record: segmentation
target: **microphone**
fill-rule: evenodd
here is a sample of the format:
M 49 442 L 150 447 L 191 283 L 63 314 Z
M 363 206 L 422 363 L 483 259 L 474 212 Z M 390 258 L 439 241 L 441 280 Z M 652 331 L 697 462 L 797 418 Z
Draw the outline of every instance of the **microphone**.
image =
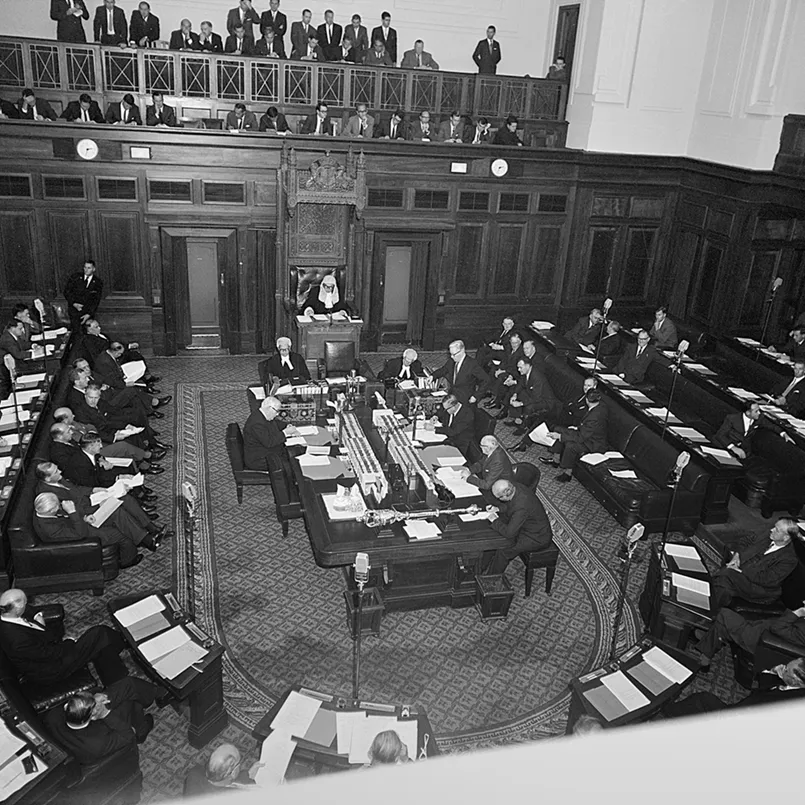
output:
M 627 540 L 630 546 L 631 545 L 640 540 L 643 536 L 645 529 L 644 525 L 641 523 L 636 523 L 627 531 Z
M 682 340 L 678 346 L 678 354 L 681 356 L 686 353 L 690 346 L 689 341 L 687 340 Z
M 690 461 L 690 453 L 683 451 L 678 456 L 675 464 L 671 471 L 671 481 L 670 486 L 674 486 L 679 483 L 684 470 Z
M 6 353 L 4 356 L 3 361 L 9 372 L 11 376 L 12 380 L 16 379 L 16 363 L 14 357 L 10 354 Z
M 607 298 L 604 302 L 602 308 L 605 319 L 612 305 L 613 301 L 611 298 Z
M 772 285 L 772 293 L 776 293 L 776 291 L 780 288 L 783 283 L 783 279 L 782 278 L 778 276 L 774 281 Z
M 368 581 L 368 572 L 370 568 L 368 553 L 360 552 L 356 554 L 355 560 L 353 565 L 355 580 L 361 590 Z

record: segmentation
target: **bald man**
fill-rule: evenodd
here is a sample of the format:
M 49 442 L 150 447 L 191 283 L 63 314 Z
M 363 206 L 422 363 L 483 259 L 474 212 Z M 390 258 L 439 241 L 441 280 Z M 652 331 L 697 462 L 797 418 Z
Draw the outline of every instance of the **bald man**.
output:
M 378 377 L 383 380 L 414 380 L 417 378 L 425 376 L 425 371 L 421 363 L 418 358 L 418 354 L 414 349 L 408 348 L 403 352 L 402 356 L 389 359 L 385 364 Z
M 467 474 L 466 480 L 483 491 L 489 491 L 498 480 L 514 481 L 514 477 L 511 461 L 495 436 L 487 435 L 480 440 L 480 447 L 484 458 L 464 469 Z
M 242 757 L 240 751 L 232 744 L 226 742 L 213 751 L 207 763 L 198 765 L 190 769 L 185 779 L 183 794 L 185 798 L 197 797 L 218 793 L 230 789 L 255 788 L 255 776 L 262 764 L 255 762 L 248 770 L 242 769 Z
M 545 549 L 554 544 L 551 526 L 546 512 L 539 498 L 519 482 L 498 479 L 492 486 L 492 494 L 499 502 L 498 512 L 492 511 L 487 515 L 493 529 L 513 542 L 510 548 L 497 550 L 489 569 L 490 574 L 502 574 L 512 559 L 525 552 Z
M 269 386 L 276 380 L 283 382 L 302 382 L 310 380 L 310 374 L 303 356 L 292 351 L 292 343 L 290 338 L 283 336 L 276 340 L 277 352 L 266 360 L 257 365 L 262 385 Z
M 39 614 L 29 619 L 26 613 L 27 597 L 21 589 L 12 588 L 0 594 L 0 645 L 19 675 L 39 684 L 52 684 L 65 680 L 92 661 L 104 685 L 108 685 L 126 676 L 126 668 L 119 655 L 127 646 L 118 632 L 107 626 L 93 626 L 75 640 L 63 639 L 54 632 L 54 626 L 46 625 L 43 617 Z

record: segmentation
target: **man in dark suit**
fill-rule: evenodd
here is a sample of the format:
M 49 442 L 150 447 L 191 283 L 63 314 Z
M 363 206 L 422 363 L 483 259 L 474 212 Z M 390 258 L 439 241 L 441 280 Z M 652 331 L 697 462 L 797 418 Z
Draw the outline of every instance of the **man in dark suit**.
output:
M 206 52 L 223 53 L 223 42 L 221 36 L 213 31 L 213 24 L 209 21 L 203 21 L 200 25 L 201 34 L 198 37 L 198 49 Z
M 258 131 L 259 127 L 257 119 L 253 112 L 249 111 L 244 103 L 240 102 L 235 104 L 235 108 L 226 115 L 225 128 L 230 131 Z
M 387 381 L 398 380 L 402 381 L 407 380 L 415 380 L 426 375 L 421 363 L 415 350 L 409 348 L 403 351 L 402 356 L 389 359 L 385 363 L 384 367 L 378 374 L 378 378 Z
M 310 374 L 304 359 L 300 354 L 291 351 L 291 340 L 283 336 L 276 340 L 277 353 L 257 365 L 262 385 L 267 386 L 274 380 L 284 381 L 305 381 L 310 380 Z
M 162 703 L 167 697 L 167 690 L 142 679 L 128 676 L 109 686 L 99 693 L 81 692 L 74 694 L 63 704 L 49 710 L 44 718 L 47 728 L 57 742 L 82 766 L 91 766 L 129 747 L 136 751 L 137 744 L 144 742 L 154 726 L 154 717 L 150 714 L 145 714 L 144 710 L 158 700 Z
M 89 123 L 101 124 L 105 122 L 104 116 L 97 102 L 93 100 L 90 95 L 86 93 L 82 93 L 79 97 L 79 101 L 70 101 L 60 117 L 68 122 Z
M 770 396 L 772 403 L 784 408 L 795 417 L 801 418 L 805 416 L 805 369 L 805 358 L 796 359 L 793 368 L 793 378 L 789 381 L 782 381 L 775 388 Z
M 462 404 L 455 395 L 451 393 L 446 396 L 442 403 L 442 407 L 436 418 L 442 427 L 447 436 L 446 444 L 454 446 L 467 458 L 469 450 L 474 438 L 474 414 L 469 405 Z
M 519 120 L 513 115 L 509 115 L 505 120 L 503 125 L 499 127 L 495 133 L 492 143 L 496 145 L 522 147 L 523 143 L 520 139 L 517 134 Z
M 239 23 L 235 25 L 233 33 L 228 36 L 225 44 L 224 51 L 235 55 L 250 56 L 254 54 L 254 39 L 246 33 L 245 26 Z
M 300 134 L 314 134 L 320 136 L 331 135 L 331 122 L 328 113 L 328 108 L 325 103 L 320 102 L 316 104 L 314 113 L 306 117 L 300 129 Z
M 616 320 L 612 320 L 607 323 L 606 328 L 600 340 L 600 347 L 597 341 L 589 346 L 593 354 L 598 354 L 598 358 L 607 368 L 611 369 L 619 362 L 623 349 L 623 342 L 620 335 L 621 324 Z
M 488 572 L 494 575 L 503 573 L 511 560 L 525 552 L 545 549 L 553 544 L 552 529 L 546 512 L 539 498 L 519 482 L 508 480 L 497 480 L 492 487 L 492 493 L 499 502 L 499 512 L 490 512 L 489 517 L 491 527 L 514 543 L 509 548 L 497 550 Z
M 473 60 L 478 67 L 479 74 L 496 74 L 497 66 L 501 59 L 501 51 L 499 43 L 495 40 L 496 26 L 490 25 L 487 29 L 485 38 L 479 41 L 472 55 Z
M 532 365 L 531 361 L 523 356 L 518 362 L 519 379 L 509 403 L 510 409 L 510 416 L 514 417 L 514 424 L 523 425 L 515 431 L 515 435 L 524 436 L 529 428 L 527 423 L 532 422 L 555 421 L 559 408 L 559 403 L 545 375 Z
M 459 339 L 450 343 L 449 348 L 450 359 L 432 374 L 435 379 L 443 378 L 446 382 L 449 390 L 463 403 L 475 404 L 485 393 L 490 383 L 490 378 L 472 357 L 466 355 L 464 342 Z
M 781 584 L 796 567 L 798 561 L 791 539 L 799 539 L 799 530 L 795 519 L 781 518 L 775 522 L 767 537 L 758 536 L 746 549 L 734 552 L 729 562 L 715 573 L 711 588 L 711 606 L 713 610 L 728 606 L 735 596 L 754 602 L 769 602 L 779 597 Z
M 102 296 L 103 282 L 96 274 L 96 266 L 94 260 L 85 260 L 83 270 L 70 276 L 62 291 L 68 304 L 72 330 L 78 332 L 82 322 L 95 316 Z
M 282 455 L 286 436 L 292 434 L 295 430 L 292 426 L 284 432 L 277 423 L 276 419 L 281 409 L 281 402 L 275 397 L 266 397 L 258 410 L 251 413 L 246 422 L 243 429 L 244 464 L 246 468 L 256 470 L 267 470 L 267 459 L 269 455 Z
M 367 53 L 370 49 L 370 45 L 367 28 L 362 25 L 361 15 L 354 13 L 351 19 L 351 24 L 344 32 L 344 38 L 349 37 L 353 44 L 353 61 L 357 64 L 363 64 Z
M 380 39 L 373 41 L 373 46 L 366 54 L 364 61 L 365 66 L 380 67 L 388 67 L 393 66 L 393 62 Z
M 142 122 L 140 111 L 135 102 L 134 96 L 130 93 L 126 93 L 120 102 L 113 102 L 108 105 L 105 117 L 107 123 L 115 125 L 126 125 L 141 126 Z
M 468 143 L 473 145 L 482 144 L 489 144 L 492 138 L 491 131 L 491 125 L 489 121 L 486 117 L 479 117 L 477 122 L 469 127 Z
M 341 44 L 343 31 L 342 26 L 334 23 L 334 11 L 327 9 L 324 14 L 324 22 L 317 27 L 318 40 L 321 45 L 326 61 L 339 61 L 342 55 L 341 48 Z
M 752 437 L 758 428 L 764 428 L 777 434 L 789 442 L 793 442 L 790 436 L 783 432 L 782 428 L 763 414 L 757 402 L 749 401 L 745 403 L 743 413 L 730 414 L 725 417 L 713 440 L 715 444 L 728 450 L 742 460 L 752 457 Z
M 483 454 L 483 459 L 470 465 L 467 469 L 468 474 L 466 478 L 467 482 L 478 487 L 483 491 L 489 491 L 497 480 L 514 481 L 514 475 L 512 466 L 508 456 L 496 437 L 492 435 L 485 435 L 480 441 L 480 447 Z
M 36 121 L 41 122 L 46 120 L 53 121 L 57 119 L 56 113 L 47 101 L 36 96 L 32 89 L 24 88 L 17 108 L 19 119 Z
M 789 356 L 792 360 L 797 361 L 805 360 L 805 327 L 801 326 L 797 326 L 789 332 L 790 339 L 778 350 Z M 773 345 L 768 348 L 772 352 L 778 352 Z
M 160 27 L 159 18 L 152 14 L 151 15 L 150 4 L 144 1 L 139 3 L 138 9 L 133 11 L 131 15 L 129 29 L 129 41 L 140 47 L 146 47 L 153 46 L 160 38 Z
M 228 790 L 233 794 L 238 790 L 251 787 L 255 791 L 255 778 L 262 764 L 256 762 L 247 770 L 242 767 L 242 757 L 240 751 L 232 744 L 224 743 L 213 751 L 206 764 L 198 764 L 190 769 L 185 778 L 182 795 L 187 799 L 207 797 L 213 794 L 224 794 Z
M 94 40 L 102 45 L 124 45 L 128 43 L 128 27 L 125 15 L 122 9 L 116 7 L 115 0 L 103 0 L 103 5 L 97 7 L 93 22 Z
M 20 119 L 20 113 L 18 105 L 15 103 L 2 98 L 0 98 L 0 119 Z
M 165 415 L 157 410 L 171 401 L 172 395 L 157 396 L 148 391 L 147 387 L 141 388 L 133 382 L 127 382 L 123 371 L 120 365 L 120 361 L 125 351 L 122 343 L 112 340 L 107 350 L 97 356 L 93 369 L 93 376 L 97 384 L 106 386 L 119 393 L 114 395 L 108 395 L 113 405 L 122 403 L 126 405 L 134 401 L 147 415 L 161 418 Z M 119 392 L 129 392 L 133 390 L 135 394 L 127 393 L 123 394 Z
M 475 355 L 476 360 L 485 371 L 490 371 L 490 364 L 494 363 L 498 365 L 507 358 L 510 351 L 510 336 L 514 332 L 515 322 L 511 316 L 505 316 L 502 322 L 502 330 L 498 335 L 478 348 Z
M 272 106 L 267 109 L 265 114 L 260 117 L 259 124 L 259 131 L 280 134 L 287 134 L 290 130 L 287 120 L 284 114 L 280 113 L 276 106 Z
M 300 50 L 295 49 L 291 55 L 292 59 L 321 62 L 326 61 L 325 55 L 323 50 L 319 44 L 318 36 L 318 32 L 314 30 L 309 36 L 307 44 Z
M 239 6 L 228 11 L 226 27 L 229 35 L 234 35 L 236 29 L 238 25 L 242 26 L 247 36 L 254 40 L 254 26 L 260 27 L 260 16 L 253 7 L 251 0 L 239 0 Z
M 279 10 L 280 0 L 269 0 L 269 9 L 261 14 L 260 23 L 261 30 L 265 31 L 266 28 L 270 28 L 274 31 L 276 46 L 283 53 L 282 58 L 285 58 L 285 52 L 284 37 L 287 31 L 287 18 L 285 14 Z
M 402 140 L 406 139 L 406 133 L 405 116 L 403 111 L 398 109 L 391 114 L 388 120 L 381 120 L 375 128 L 374 133 L 374 137 L 379 139 Z
M 201 50 L 199 35 L 192 31 L 192 24 L 190 20 L 185 18 L 180 22 L 180 29 L 173 31 L 170 38 L 169 49 L 174 50 Z M 212 50 L 212 45 L 210 45 L 210 50 Z
M 318 32 L 310 23 L 312 15 L 310 9 L 304 9 L 302 13 L 302 20 L 293 22 L 291 28 L 291 58 L 301 58 L 301 56 L 294 56 L 293 53 L 304 54 L 307 50 L 310 35 Z
M 24 361 L 30 357 L 27 351 L 28 347 L 24 342 L 25 330 L 23 322 L 15 319 L 8 322 L 0 338 L 0 355 L 10 354 L 17 361 Z
M 89 13 L 84 0 L 51 0 L 50 17 L 57 22 L 57 32 L 56 37 L 57 41 L 82 44 L 86 42 L 86 38 L 82 20 L 89 20 Z
M 396 30 L 390 27 L 391 19 L 391 15 L 388 11 L 384 11 L 381 16 L 381 25 L 374 28 L 371 33 L 371 39 L 372 43 L 378 40 L 383 42 L 385 49 L 391 60 L 392 64 L 396 64 L 397 60 L 397 34 Z
M 561 482 L 569 482 L 572 477 L 572 469 L 582 455 L 592 452 L 605 452 L 607 448 L 607 407 L 602 401 L 602 395 L 599 390 L 594 389 L 586 393 L 586 410 L 577 429 L 573 427 L 556 426 L 552 432 L 557 439 L 549 450 L 559 455 L 559 463 L 541 456 L 539 461 L 564 470 L 555 479 Z
M 676 328 L 673 322 L 668 318 L 667 313 L 668 309 L 666 305 L 660 305 L 655 312 L 655 320 L 649 332 L 650 337 L 653 339 L 654 345 L 657 349 L 666 350 L 675 350 L 679 341 Z
M 644 382 L 648 369 L 656 356 L 656 350 L 649 344 L 650 336 L 645 330 L 641 330 L 637 337 L 637 344 L 628 346 L 614 368 L 614 372 L 631 384 L 639 384 Z
M 286 59 L 286 55 L 283 42 L 281 38 L 277 37 L 273 28 L 269 26 L 263 28 L 263 37 L 255 43 L 253 55 L 271 58 L 279 58 Z
M 581 317 L 570 331 L 565 333 L 565 337 L 579 344 L 594 345 L 597 341 L 604 321 L 604 317 L 600 309 L 595 308 L 586 316 Z
M 155 90 L 152 93 L 153 104 L 146 107 L 146 126 L 155 127 L 177 127 L 177 122 L 174 108 L 164 103 L 164 97 L 162 92 Z
M 104 685 L 110 684 L 126 676 L 126 668 L 118 654 L 127 648 L 123 637 L 115 630 L 107 626 L 92 626 L 76 640 L 62 639 L 55 625 L 46 625 L 44 618 L 39 614 L 29 619 L 26 615 L 27 597 L 21 589 L 11 588 L 0 594 L 0 645 L 18 674 L 37 684 L 52 684 L 66 679 L 92 661 Z
M 493 353 L 502 357 L 499 363 L 493 363 L 489 370 L 492 381 L 491 391 L 492 399 L 482 404 L 488 409 L 502 407 L 504 415 L 510 398 L 514 392 L 519 374 L 517 368 L 517 363 L 525 354 L 521 335 L 516 332 L 512 332 L 508 339 L 510 345 L 503 353 L 499 352 Z

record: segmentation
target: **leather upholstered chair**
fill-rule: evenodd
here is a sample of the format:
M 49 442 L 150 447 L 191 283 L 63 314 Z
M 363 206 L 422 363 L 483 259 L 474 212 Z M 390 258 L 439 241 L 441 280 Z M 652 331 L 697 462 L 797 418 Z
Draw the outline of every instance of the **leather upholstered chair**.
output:
M 332 274 L 336 277 L 340 299 L 345 300 L 346 267 L 342 266 L 331 267 L 289 266 L 289 312 L 293 314 L 301 313 L 304 309 L 306 301 L 312 287 L 319 285 L 324 276 Z
M 232 422 L 227 425 L 226 436 L 226 445 L 234 480 L 236 485 L 238 503 L 242 505 L 243 493 L 243 485 L 269 485 L 271 481 L 269 471 L 254 470 L 245 468 L 244 461 L 244 452 L 242 432 L 238 423 Z
M 355 352 L 355 344 L 351 341 L 326 341 L 324 344 L 323 376 L 342 376 L 357 368 Z
M 286 473 L 285 464 L 280 456 L 271 455 L 267 458 L 271 485 L 277 519 L 281 525 L 284 539 L 288 537 L 288 522 L 293 519 L 301 519 L 304 515 L 296 486 Z

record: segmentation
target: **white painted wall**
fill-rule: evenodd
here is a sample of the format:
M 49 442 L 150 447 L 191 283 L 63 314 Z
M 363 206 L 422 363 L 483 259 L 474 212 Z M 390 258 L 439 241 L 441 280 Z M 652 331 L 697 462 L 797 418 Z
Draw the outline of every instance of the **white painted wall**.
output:
M 312 24 L 322 23 L 324 9 L 333 8 L 338 24 L 348 25 L 352 14 L 358 13 L 369 30 L 380 24 L 380 15 L 385 9 L 392 14 L 392 26 L 398 31 L 399 49 L 398 60 L 417 38 L 425 40 L 425 48 L 444 69 L 468 72 L 477 72 L 471 56 L 477 42 L 484 37 L 487 25 L 496 25 L 503 56 L 498 70 L 501 74 L 541 76 L 546 73 L 552 57 L 553 27 L 551 16 L 557 0 L 370 0 L 349 0 L 348 4 L 334 0 L 282 0 L 280 7 L 291 21 L 301 19 L 302 8 L 310 8 L 313 13 Z M 182 18 L 189 17 L 196 32 L 202 20 L 209 19 L 217 32 L 225 34 L 226 11 L 237 5 L 236 0 L 151 0 L 152 10 L 160 19 L 162 37 L 168 39 L 171 30 L 177 29 Z M 1 0 L 4 35 L 55 38 L 55 23 L 49 19 L 50 0 Z M 91 20 L 84 22 L 88 38 L 92 36 L 92 17 L 101 0 L 87 0 Z M 116 0 L 128 19 L 138 0 Z M 268 9 L 268 0 L 254 0 L 254 7 L 260 12 Z

